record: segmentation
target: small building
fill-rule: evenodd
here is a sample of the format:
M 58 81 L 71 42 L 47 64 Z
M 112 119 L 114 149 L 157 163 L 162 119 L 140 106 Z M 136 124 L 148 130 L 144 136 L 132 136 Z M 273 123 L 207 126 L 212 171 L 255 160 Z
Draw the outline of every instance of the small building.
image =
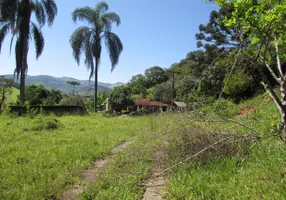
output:
M 175 101 L 172 103 L 172 109 L 175 110 L 183 111 L 186 110 L 187 106 L 187 104 L 183 102 Z
M 137 110 L 142 109 L 151 109 L 152 111 L 156 111 L 160 109 L 163 111 L 166 111 L 168 107 L 168 104 L 165 104 L 158 101 L 154 101 L 151 99 L 139 99 L 135 100 L 135 107 L 137 107 Z

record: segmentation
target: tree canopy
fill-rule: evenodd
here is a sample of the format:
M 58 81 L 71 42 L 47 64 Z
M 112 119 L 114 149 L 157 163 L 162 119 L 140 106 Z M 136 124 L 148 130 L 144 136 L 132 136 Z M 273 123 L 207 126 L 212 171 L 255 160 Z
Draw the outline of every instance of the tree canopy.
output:
M 15 73 L 20 80 L 20 101 L 22 105 L 25 100 L 25 77 L 27 73 L 28 69 L 28 64 L 27 60 L 29 47 L 29 41 L 32 40 L 34 41 L 36 52 L 36 58 L 38 59 L 42 53 L 44 48 L 45 41 L 41 29 L 47 22 L 50 27 L 52 25 L 57 14 L 57 7 L 54 0 L 0 0 L 0 16 L 1 20 L 0 35 L 0 53 L 5 36 L 10 32 L 12 36 L 10 50 L 15 37 L 16 38 L 15 51 L 15 56 L 16 64 Z M 37 23 L 32 21 L 31 19 L 35 19 Z

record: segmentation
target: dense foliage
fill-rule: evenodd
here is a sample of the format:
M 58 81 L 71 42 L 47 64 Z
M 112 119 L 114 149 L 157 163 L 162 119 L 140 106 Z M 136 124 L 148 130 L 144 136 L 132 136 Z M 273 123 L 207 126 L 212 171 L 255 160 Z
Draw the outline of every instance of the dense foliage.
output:
M 46 88 L 42 85 L 36 85 L 32 84 L 32 85 L 26 87 L 25 90 L 25 97 L 26 101 L 29 105 L 33 105 L 33 106 L 37 105 L 41 105 L 50 106 L 58 105 L 63 98 L 63 94 L 58 90 L 52 89 L 50 90 Z M 65 104 L 68 105 L 73 105 L 71 104 Z

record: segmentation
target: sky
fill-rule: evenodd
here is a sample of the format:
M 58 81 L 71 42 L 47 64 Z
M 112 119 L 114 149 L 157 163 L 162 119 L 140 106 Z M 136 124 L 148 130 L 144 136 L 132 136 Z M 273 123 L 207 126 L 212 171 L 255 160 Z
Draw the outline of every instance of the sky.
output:
M 198 25 L 208 23 L 210 11 L 219 8 L 213 4 L 206 3 L 202 0 L 178 0 L 174 1 L 164 0 L 106 0 L 110 12 L 116 12 L 121 18 L 121 26 L 114 25 L 112 31 L 118 35 L 123 43 L 124 49 L 120 56 L 119 63 L 111 74 L 111 64 L 106 49 L 102 48 L 100 68 L 98 76 L 100 82 L 110 83 L 121 82 L 127 83 L 134 75 L 143 74 L 145 70 L 153 66 L 159 66 L 163 68 L 169 68 L 173 63 L 177 62 L 186 57 L 187 53 L 196 49 L 196 43 L 195 34 L 198 33 Z M 84 57 L 81 57 L 81 62 L 78 66 L 72 55 L 72 50 L 69 41 L 71 34 L 83 23 L 75 23 L 72 21 L 71 14 L 75 8 L 87 6 L 93 7 L 100 1 L 90 0 L 55 0 L 58 8 L 58 14 L 52 27 L 47 26 L 42 29 L 45 40 L 45 44 L 44 51 L 40 58 L 36 60 L 34 44 L 30 44 L 28 60 L 28 75 L 49 75 L 57 77 L 72 77 L 81 80 L 87 80 L 90 74 L 84 64 Z M 10 42 L 11 36 L 7 35 L 4 42 L 0 56 L 0 74 L 13 74 L 15 67 L 15 58 L 13 48 L 10 56 Z

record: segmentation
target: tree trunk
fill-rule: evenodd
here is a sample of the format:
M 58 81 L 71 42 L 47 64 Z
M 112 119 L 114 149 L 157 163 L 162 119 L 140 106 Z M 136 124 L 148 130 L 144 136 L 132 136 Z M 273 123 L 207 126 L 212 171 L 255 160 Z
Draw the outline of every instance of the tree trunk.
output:
M 98 71 L 99 59 L 96 58 L 95 61 L 95 72 L 94 70 L 95 76 L 95 81 L 94 85 L 95 89 L 94 100 L 94 111 L 96 114 L 97 110 L 97 101 L 98 85 Z
M 22 8 L 23 16 L 23 20 L 21 23 L 20 27 L 20 31 L 21 51 L 21 60 L 20 79 L 20 102 L 23 107 L 25 100 L 25 79 L 27 71 L 28 66 L 27 64 L 27 60 L 29 45 L 28 43 L 29 41 L 30 21 L 31 15 L 30 0 L 24 0 L 26 1 L 22 1 L 23 6 Z
M 284 80 L 281 84 L 280 88 L 281 96 L 282 97 L 281 100 L 282 105 L 280 109 L 282 128 L 283 132 L 284 141 L 286 142 L 286 83 Z
M 20 102 L 23 107 L 25 100 L 25 71 L 24 66 L 21 67 L 20 78 Z

